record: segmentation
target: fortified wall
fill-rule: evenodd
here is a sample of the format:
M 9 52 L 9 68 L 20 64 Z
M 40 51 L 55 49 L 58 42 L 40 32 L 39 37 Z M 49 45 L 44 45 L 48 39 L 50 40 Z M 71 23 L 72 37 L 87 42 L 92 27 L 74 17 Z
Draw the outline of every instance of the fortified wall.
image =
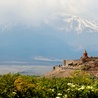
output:
M 82 62 L 80 61 L 82 60 L 63 60 L 63 66 L 76 65 Z
M 82 57 L 80 59 L 76 60 L 63 60 L 63 66 L 76 65 L 78 65 L 82 63 L 83 61 L 83 59 L 85 59 L 89 58 L 87 53 L 86 50 L 85 50 Z

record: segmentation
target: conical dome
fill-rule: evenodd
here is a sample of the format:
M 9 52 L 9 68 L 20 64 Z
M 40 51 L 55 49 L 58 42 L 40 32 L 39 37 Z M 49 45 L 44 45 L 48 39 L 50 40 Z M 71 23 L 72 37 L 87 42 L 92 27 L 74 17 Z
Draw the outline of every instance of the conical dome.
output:
M 83 58 L 87 58 L 88 56 L 86 49 L 83 54 Z

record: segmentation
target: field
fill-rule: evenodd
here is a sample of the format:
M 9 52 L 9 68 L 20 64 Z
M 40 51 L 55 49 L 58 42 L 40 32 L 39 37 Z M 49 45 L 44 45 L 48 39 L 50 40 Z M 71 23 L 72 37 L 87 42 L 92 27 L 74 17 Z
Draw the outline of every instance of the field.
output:
M 78 71 L 74 71 L 70 77 L 66 78 L 49 78 L 36 76 L 24 75 L 18 74 L 20 73 L 15 74 L 11 74 L 11 73 L 0 76 L 0 98 L 98 98 L 98 81 L 97 77 L 90 76 L 90 75 L 84 72 Z

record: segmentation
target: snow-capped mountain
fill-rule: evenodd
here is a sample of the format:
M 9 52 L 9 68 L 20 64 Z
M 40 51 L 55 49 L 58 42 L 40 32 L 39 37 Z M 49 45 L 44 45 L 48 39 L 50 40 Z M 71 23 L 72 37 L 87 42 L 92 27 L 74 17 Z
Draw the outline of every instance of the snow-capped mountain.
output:
M 60 60 L 65 58 L 68 59 L 75 59 L 81 56 L 82 51 L 84 51 L 84 49 L 89 50 L 90 50 L 95 54 L 98 56 L 97 53 L 98 53 L 98 40 L 97 42 L 98 36 L 98 26 L 97 24 L 93 22 L 76 16 L 68 15 L 59 15 L 52 19 L 45 19 L 45 23 L 43 19 L 43 22 L 37 27 L 35 27 L 31 26 L 26 28 L 26 26 L 20 24 L 12 25 L 12 29 L 11 27 L 10 31 L 8 26 L 6 31 L 6 29 L 0 33 L 0 60 L 3 61 L 13 61 L 11 60 L 18 61 L 30 61 L 32 62 L 34 60 L 35 64 L 40 59 L 40 63 L 44 58 L 45 62 L 46 60 L 51 61 L 60 59 Z M 43 57 L 42 58 L 38 58 L 39 57 Z M 33 58 L 37 58 L 37 59 L 35 59 Z M 95 32 L 97 33 L 92 33 Z M 95 52 L 96 50 L 97 52 Z M 48 58 L 50 59 L 47 59 Z
M 32 27 L 36 29 L 40 29 L 38 27 L 42 28 L 43 28 L 44 25 L 46 28 L 53 29 L 66 32 L 75 32 L 79 34 L 84 32 L 88 32 L 90 33 L 94 32 L 98 32 L 98 23 L 96 23 L 93 21 L 82 18 L 77 16 L 66 14 L 60 14 L 56 16 L 55 15 L 53 19 L 45 19 L 41 22 L 39 26 L 37 27 L 38 26 L 33 27 L 32 24 L 29 24 L 23 25 L 19 24 L 21 20 L 22 19 L 18 20 L 20 19 L 16 20 L 19 22 L 11 23 L 13 22 L 7 23 L 6 24 L 1 26 L 0 24 L 1 28 L 0 26 L 0 31 L 4 31 L 7 30 L 7 31 L 11 29 L 13 30 L 14 27 L 15 29 L 18 25 L 18 27 L 22 27 L 25 26 L 26 29 L 32 28 Z
M 55 24 L 55 26 L 54 27 L 59 30 L 69 32 L 74 32 L 74 31 L 78 33 L 87 32 L 98 32 L 98 27 L 97 23 L 93 22 L 95 21 L 90 21 L 86 19 L 81 18 L 77 16 L 67 15 L 68 14 L 64 15 L 66 14 L 62 15 L 61 15 L 56 18 L 54 22 Z

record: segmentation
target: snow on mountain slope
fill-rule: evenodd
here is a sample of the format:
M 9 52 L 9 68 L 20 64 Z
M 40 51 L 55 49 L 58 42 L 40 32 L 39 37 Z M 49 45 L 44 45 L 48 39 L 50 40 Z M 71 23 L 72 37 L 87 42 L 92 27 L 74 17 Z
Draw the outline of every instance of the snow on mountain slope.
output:
M 55 27 L 59 30 L 69 32 L 73 32 L 71 31 L 75 32 L 74 31 L 79 33 L 86 32 L 98 32 L 98 26 L 95 22 L 84 19 L 77 16 L 68 15 L 64 14 L 66 15 L 62 15 L 55 19 Z
M 14 30 L 12 29 L 18 27 L 16 26 L 20 27 L 24 26 L 28 29 L 30 28 L 34 28 L 39 29 L 40 26 L 41 29 L 44 24 L 44 26 L 49 28 L 50 26 L 50 29 L 55 28 L 57 31 L 57 29 L 61 31 L 70 32 L 75 32 L 79 34 L 79 33 L 88 32 L 98 32 L 98 27 L 97 23 L 96 23 L 93 21 L 88 20 L 77 16 L 66 14 L 62 14 L 52 17 L 52 19 L 48 18 L 50 19 L 43 19 L 43 20 L 40 24 L 40 25 L 36 27 L 33 27 L 32 24 L 27 24 L 25 25 L 19 24 L 21 20 L 22 19 L 17 19 L 17 20 L 14 24 L 13 22 L 7 23 L 6 21 L 2 20 L 0 23 L 0 31 L 4 31 L 7 30 L 7 31 L 11 29 Z

